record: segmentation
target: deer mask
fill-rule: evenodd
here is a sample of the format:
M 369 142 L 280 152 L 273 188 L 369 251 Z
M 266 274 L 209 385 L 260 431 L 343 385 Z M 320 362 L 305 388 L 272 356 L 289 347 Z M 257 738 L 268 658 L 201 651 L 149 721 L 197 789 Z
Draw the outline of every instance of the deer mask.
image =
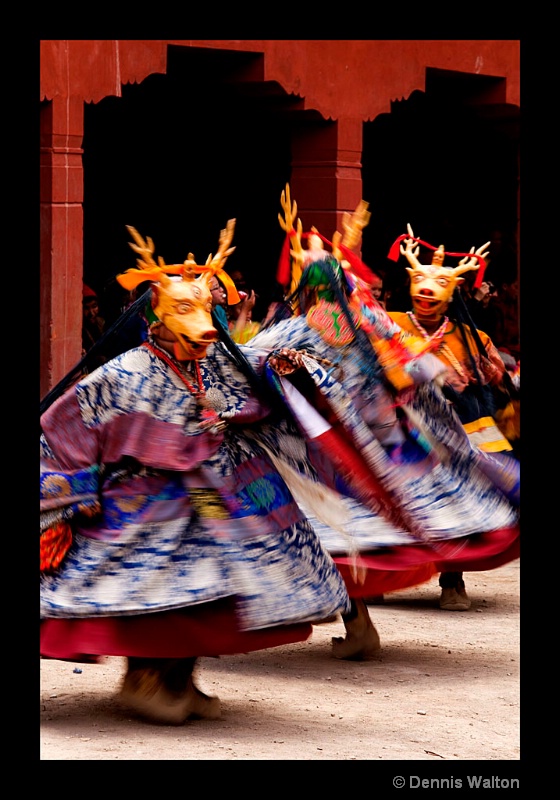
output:
M 432 263 L 428 265 L 421 264 L 418 260 L 419 244 L 408 224 L 408 237 L 404 239 L 405 247 L 400 244 L 400 251 L 407 259 L 412 266 L 406 268 L 410 276 L 410 293 L 414 312 L 419 320 L 436 322 L 444 315 L 452 298 L 456 287 L 465 281 L 461 273 L 472 270 L 478 270 L 486 257 L 488 242 L 477 250 L 471 247 L 471 252 L 464 257 L 455 268 L 443 266 L 445 251 L 442 244 L 433 253 Z
M 221 231 L 219 250 L 215 257 L 209 256 L 205 265 L 196 264 L 193 254 L 189 253 L 186 261 L 181 264 L 166 265 L 161 256 L 156 264 L 153 258 L 154 246 L 149 236 L 145 241 L 132 226 L 126 227 L 136 243 L 130 243 L 131 248 L 140 256 L 137 260 L 138 268 L 129 270 L 116 277 L 121 286 L 130 291 L 146 280 L 152 280 L 152 307 L 159 320 L 177 339 L 174 349 L 175 356 L 180 360 L 197 360 L 205 357 L 210 344 L 217 340 L 218 333 L 211 320 L 212 300 L 209 284 L 211 276 L 222 273 L 222 266 L 235 248 L 229 247 L 232 239 L 235 223 L 235 219 L 228 221 L 226 228 Z

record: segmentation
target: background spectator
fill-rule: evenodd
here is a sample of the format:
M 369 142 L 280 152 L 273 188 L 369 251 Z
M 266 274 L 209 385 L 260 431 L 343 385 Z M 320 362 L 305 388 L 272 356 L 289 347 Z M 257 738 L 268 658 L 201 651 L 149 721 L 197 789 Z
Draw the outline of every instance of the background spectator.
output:
M 519 361 L 520 357 L 519 304 L 519 297 L 517 271 L 512 270 L 497 277 L 497 293 L 494 303 L 497 314 L 494 342 L 499 351 L 510 355 L 515 361 Z
M 260 323 L 252 320 L 252 314 L 256 299 L 255 290 L 251 290 L 249 295 L 245 291 L 239 290 L 239 294 L 241 298 L 241 302 L 237 304 L 230 306 L 229 327 L 231 337 L 237 344 L 244 344 L 252 338 L 260 329 Z
M 474 288 L 476 277 L 474 271 L 463 275 L 464 281 L 459 290 L 469 313 L 477 328 L 488 334 L 494 342 L 500 313 L 496 307 L 497 289 L 493 282 L 487 280 L 483 281 L 480 287 Z
M 82 332 L 82 356 L 84 356 L 102 336 L 105 330 L 105 320 L 100 314 L 100 310 L 98 296 L 96 292 L 84 283 L 83 286 L 83 309 Z M 100 354 L 95 359 L 91 368 L 94 369 L 102 364 L 106 362 L 107 358 Z
M 212 296 L 212 303 L 214 313 L 221 325 L 227 331 L 229 327 L 229 322 L 227 310 L 227 292 L 224 286 L 219 280 L 215 274 L 210 281 L 209 286 Z
M 371 292 L 379 304 L 384 308 L 386 307 L 385 302 L 384 282 L 382 276 L 378 273 L 374 273 L 375 277 L 374 281 L 371 284 Z

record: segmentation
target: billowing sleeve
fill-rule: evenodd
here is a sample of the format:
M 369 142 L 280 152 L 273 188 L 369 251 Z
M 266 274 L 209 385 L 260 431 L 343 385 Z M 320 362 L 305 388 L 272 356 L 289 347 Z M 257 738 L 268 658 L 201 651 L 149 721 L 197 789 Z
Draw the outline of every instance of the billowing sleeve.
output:
M 57 568 L 72 542 L 72 519 L 79 514 L 89 517 L 96 515 L 101 509 L 99 494 L 101 466 L 97 461 L 98 446 L 95 433 L 87 430 L 81 419 L 72 388 L 51 406 L 41 419 L 40 454 L 40 507 L 41 571 Z

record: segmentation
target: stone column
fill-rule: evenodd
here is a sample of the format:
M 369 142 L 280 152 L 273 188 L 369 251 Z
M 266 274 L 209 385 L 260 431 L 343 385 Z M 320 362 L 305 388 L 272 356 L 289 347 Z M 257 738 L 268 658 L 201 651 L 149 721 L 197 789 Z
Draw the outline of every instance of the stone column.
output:
M 82 148 L 84 117 L 82 101 L 57 95 L 53 100 L 42 100 L 40 114 L 40 392 L 42 398 L 81 358 L 83 254 L 83 183 Z
M 336 229 L 342 232 L 341 219 L 344 211 L 353 212 L 362 198 L 362 120 L 353 118 L 344 118 L 337 121 L 310 123 L 295 130 L 292 140 L 292 158 L 290 188 L 292 200 L 296 202 L 305 233 L 313 224 L 322 235 L 331 240 Z

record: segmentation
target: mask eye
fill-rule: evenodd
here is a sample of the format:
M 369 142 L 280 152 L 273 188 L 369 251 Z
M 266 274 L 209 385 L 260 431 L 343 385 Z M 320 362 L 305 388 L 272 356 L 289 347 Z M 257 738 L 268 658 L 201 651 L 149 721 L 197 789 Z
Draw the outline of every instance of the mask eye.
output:
M 438 278 L 437 281 L 438 285 L 439 285 L 444 288 L 446 288 L 449 284 L 450 283 L 449 279 L 445 278 Z
M 176 309 L 177 313 L 181 314 L 185 314 L 189 313 L 192 308 L 192 307 L 188 302 L 183 302 L 176 305 Z

